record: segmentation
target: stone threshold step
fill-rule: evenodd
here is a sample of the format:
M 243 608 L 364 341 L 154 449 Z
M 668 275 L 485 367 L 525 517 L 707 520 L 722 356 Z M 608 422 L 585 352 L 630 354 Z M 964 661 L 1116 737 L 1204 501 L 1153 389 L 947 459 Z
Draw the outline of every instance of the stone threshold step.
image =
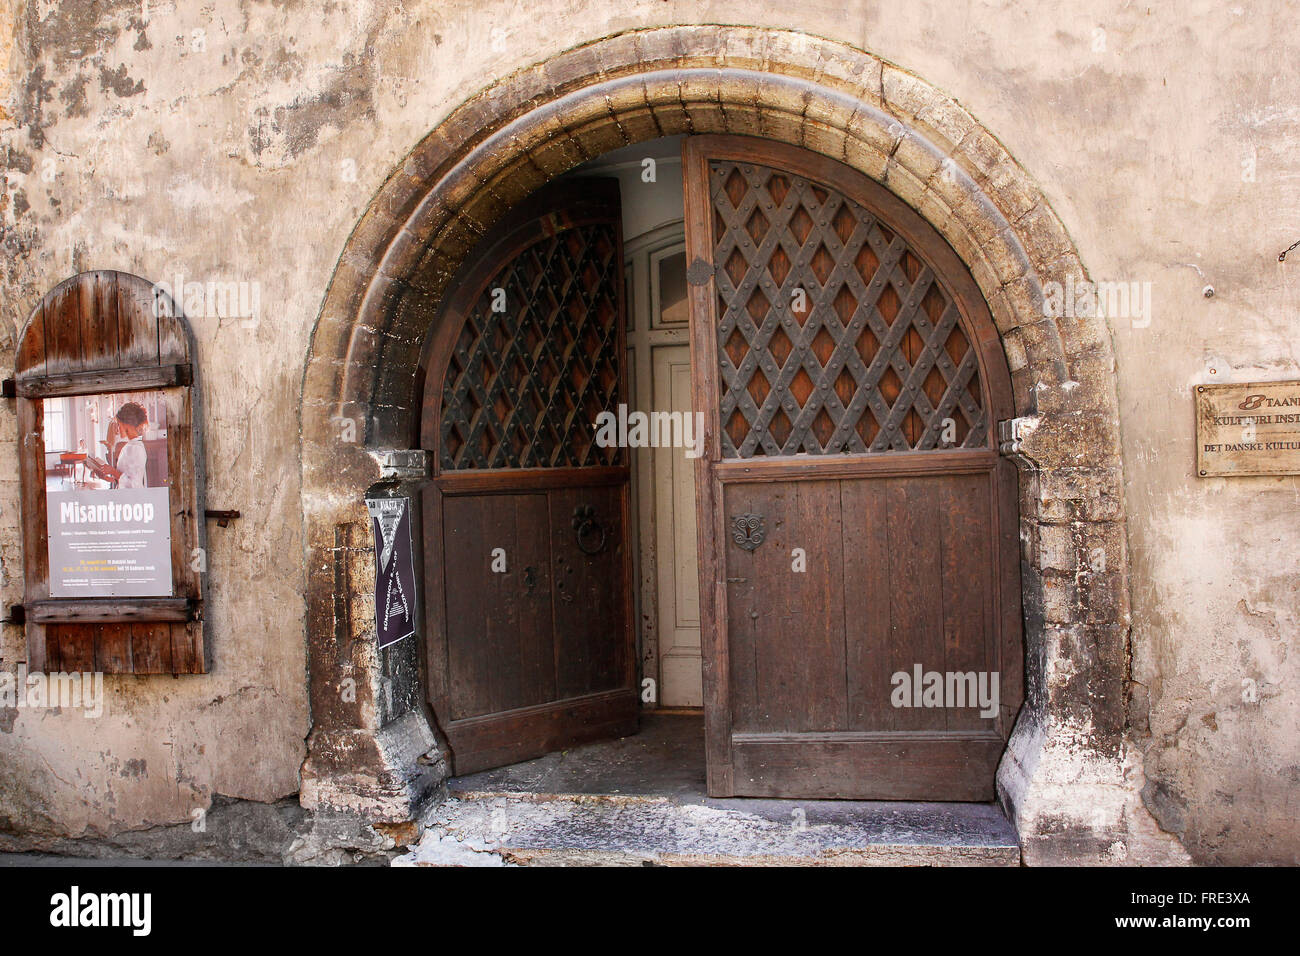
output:
M 420 844 L 393 862 L 400 866 L 730 865 L 745 866 L 881 865 L 886 866 L 1019 866 L 1020 852 L 1015 832 L 995 805 L 703 798 L 687 802 L 675 798 L 614 795 L 460 791 L 430 812 Z

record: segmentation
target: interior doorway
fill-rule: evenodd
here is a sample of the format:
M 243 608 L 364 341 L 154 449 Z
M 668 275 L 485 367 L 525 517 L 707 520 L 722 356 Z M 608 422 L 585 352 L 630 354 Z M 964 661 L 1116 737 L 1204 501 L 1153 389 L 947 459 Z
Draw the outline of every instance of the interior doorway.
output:
M 854 799 L 987 800 L 1022 692 L 1015 468 L 997 453 L 994 424 L 1011 415 L 1009 376 L 988 311 L 961 261 L 926 222 L 866 176 L 798 148 L 737 136 L 654 140 L 605 155 L 538 191 L 494 228 L 458 273 L 432 340 L 424 396 L 424 439 L 436 466 L 425 504 L 426 552 L 434 555 L 429 693 L 460 775 L 631 732 L 641 710 L 703 714 L 710 795 Z M 672 416 L 696 426 L 670 433 L 629 427 L 634 414 Z M 604 416 L 618 419 L 618 442 L 600 441 Z
M 683 421 L 692 411 L 683 188 L 681 173 L 682 136 L 673 136 L 615 151 L 577 168 L 571 176 L 611 177 L 619 182 L 623 222 L 627 323 L 628 410 L 650 415 L 663 413 Z M 699 590 L 693 461 L 685 444 L 662 443 L 659 429 L 650 427 L 646 436 L 650 444 L 631 449 L 633 516 L 639 542 L 633 556 L 637 582 L 636 609 L 642 704 L 647 709 L 689 712 L 703 707 Z

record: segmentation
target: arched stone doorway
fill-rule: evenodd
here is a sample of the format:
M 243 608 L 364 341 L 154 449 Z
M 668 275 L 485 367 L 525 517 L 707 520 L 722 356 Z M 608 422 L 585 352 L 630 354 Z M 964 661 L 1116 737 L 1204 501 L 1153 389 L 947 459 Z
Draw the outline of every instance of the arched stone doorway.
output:
M 410 648 L 382 655 L 368 638 L 371 549 L 363 493 L 378 481 L 419 480 L 400 452 L 417 446 L 421 346 L 446 284 L 480 236 L 514 204 L 558 174 L 613 148 L 670 134 L 743 133 L 797 145 L 838 160 L 882 183 L 930 222 L 967 264 L 993 314 L 1008 358 L 1017 414 L 1033 425 L 1003 436 L 1022 466 L 1020 502 L 1026 649 L 1026 702 L 999 772 L 999 795 L 1018 827 L 1026 852 L 1057 841 L 1092 856 L 1124 837 L 1123 735 L 1128 609 L 1117 408 L 1111 347 L 1103 319 L 1043 317 L 1042 283 L 1085 274 L 1067 234 L 1037 189 L 989 132 L 952 100 L 901 69 L 843 44 L 789 32 L 723 27 L 678 27 L 625 33 L 580 47 L 501 80 L 457 109 L 413 150 L 371 204 L 343 251 L 314 333 L 304 381 L 302 426 L 312 730 L 301 798 L 308 807 L 359 811 L 378 819 L 406 820 L 441 781 L 437 747 L 415 678 L 418 666 Z M 1067 788 L 1081 786 L 1088 790 L 1071 805 Z

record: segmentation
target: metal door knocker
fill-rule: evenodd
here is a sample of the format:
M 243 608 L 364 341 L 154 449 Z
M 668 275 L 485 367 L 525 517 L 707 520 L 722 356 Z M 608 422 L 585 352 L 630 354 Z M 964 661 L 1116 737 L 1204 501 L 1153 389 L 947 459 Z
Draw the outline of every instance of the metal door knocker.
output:
M 588 504 L 576 506 L 573 515 L 572 524 L 576 532 L 576 541 L 579 548 L 584 554 L 591 556 L 598 554 L 605 549 L 607 540 L 607 528 L 597 520 L 594 507 Z M 595 546 L 591 546 L 594 540 Z
M 765 541 L 765 520 L 763 515 L 751 513 L 732 516 L 732 536 L 735 543 L 744 550 L 752 552 Z

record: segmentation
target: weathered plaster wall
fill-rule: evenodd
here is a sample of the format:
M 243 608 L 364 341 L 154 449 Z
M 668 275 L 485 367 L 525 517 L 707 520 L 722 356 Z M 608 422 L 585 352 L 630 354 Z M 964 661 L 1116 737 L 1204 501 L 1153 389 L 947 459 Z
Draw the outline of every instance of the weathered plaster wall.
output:
M 261 306 L 255 323 L 191 314 L 206 383 L 210 507 L 241 509 L 243 521 L 209 533 L 213 674 L 200 678 L 109 678 L 108 716 L 0 711 L 0 828 L 99 832 L 185 820 L 215 794 L 269 801 L 296 791 L 308 722 L 304 663 L 298 397 L 309 338 L 339 253 L 365 207 L 410 148 L 458 103 L 497 77 L 587 40 L 643 25 L 737 21 L 804 31 L 859 45 L 946 90 L 1000 137 L 1054 205 L 1094 278 L 1152 282 L 1152 318 L 1114 320 L 1132 571 L 1134 740 L 1146 756 L 1145 805 L 1200 861 L 1296 861 L 1300 856 L 1300 681 L 1290 647 L 1297 635 L 1296 479 L 1195 479 L 1190 390 L 1194 382 L 1296 376 L 1300 259 L 1278 264 L 1276 254 L 1300 236 L 1300 84 L 1294 14 L 1283 1 L 1231 8 L 1205 0 L 1169 8 L 1081 2 L 1073 14 L 1031 3 L 754 2 L 364 2 L 20 3 L 0 13 L 0 64 L 6 65 L 0 126 L 5 161 L 2 367 L 30 308 L 57 281 L 85 268 L 116 268 L 152 278 L 258 282 Z M 6 605 L 22 599 L 13 408 L 0 407 L 0 591 Z M 11 671 L 25 657 L 20 629 L 4 626 L 0 657 Z M 1258 683 L 1258 702 L 1243 701 L 1243 677 Z

